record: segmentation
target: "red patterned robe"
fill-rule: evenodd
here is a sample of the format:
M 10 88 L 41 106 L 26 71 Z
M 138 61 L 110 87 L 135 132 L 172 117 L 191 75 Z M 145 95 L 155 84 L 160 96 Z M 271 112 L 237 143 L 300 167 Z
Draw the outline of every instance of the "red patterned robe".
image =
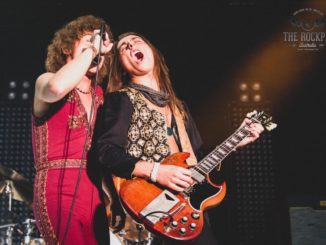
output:
M 86 170 L 86 166 L 87 152 L 82 162 L 84 145 L 86 140 L 86 152 L 89 150 L 94 127 L 97 109 L 103 102 L 103 93 L 101 88 L 97 86 L 93 115 L 91 122 L 91 131 L 88 138 L 86 139 L 88 123 L 86 111 L 82 104 L 79 96 L 76 90 L 71 91 L 64 99 L 52 105 L 49 113 L 41 118 L 37 118 L 33 115 L 32 126 L 33 146 L 36 174 L 34 184 L 34 214 L 38 228 L 47 244 L 57 244 L 62 241 L 65 231 L 79 172 L 80 165 L 82 164 L 81 178 L 76 195 L 74 207 L 64 243 L 69 244 L 88 245 L 97 244 L 93 228 L 93 223 L 95 211 L 101 203 L 98 190 L 88 177 Z

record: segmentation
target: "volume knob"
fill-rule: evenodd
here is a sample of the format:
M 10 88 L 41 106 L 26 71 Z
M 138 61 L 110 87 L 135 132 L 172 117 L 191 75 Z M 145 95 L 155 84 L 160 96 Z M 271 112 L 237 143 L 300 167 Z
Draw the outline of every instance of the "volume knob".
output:
M 186 232 L 186 228 L 182 227 L 182 229 L 181 227 L 179 231 L 181 235 L 184 235 Z
M 174 221 L 170 224 L 174 227 L 177 227 L 178 226 L 178 222 L 176 221 Z
M 188 221 L 188 217 L 184 216 L 183 216 L 181 220 L 182 223 L 186 223 Z
M 192 222 L 189 226 L 190 229 L 193 230 L 195 229 L 197 225 L 196 224 Z

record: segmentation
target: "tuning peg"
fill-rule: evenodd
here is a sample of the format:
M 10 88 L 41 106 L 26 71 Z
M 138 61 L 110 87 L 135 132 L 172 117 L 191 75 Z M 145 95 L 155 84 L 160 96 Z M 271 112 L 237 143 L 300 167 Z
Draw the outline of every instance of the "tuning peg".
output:
M 264 127 L 269 131 L 270 131 L 277 127 L 277 124 L 275 123 L 269 122 L 271 123 L 269 123 Z
M 255 110 L 253 111 L 248 113 L 245 115 L 249 118 L 251 118 L 256 115 L 257 115 L 257 111 Z

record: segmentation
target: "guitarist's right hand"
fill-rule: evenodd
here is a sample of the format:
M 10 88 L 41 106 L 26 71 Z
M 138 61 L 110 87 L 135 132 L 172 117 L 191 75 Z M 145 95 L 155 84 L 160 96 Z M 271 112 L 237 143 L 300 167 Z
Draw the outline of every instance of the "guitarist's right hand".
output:
M 156 182 L 175 191 L 181 192 L 182 191 L 193 183 L 193 179 L 191 177 L 191 171 L 185 168 L 173 165 L 166 165 L 160 164 L 158 170 L 157 175 Z M 141 160 L 137 162 L 133 171 L 132 175 L 135 176 L 150 179 L 151 172 L 153 168 L 153 163 Z
M 162 185 L 167 187 L 170 189 L 180 192 L 191 185 L 193 183 L 193 179 L 191 177 L 191 171 L 188 169 L 182 167 L 171 165 L 160 165 L 158 170 L 157 177 L 157 182 Z

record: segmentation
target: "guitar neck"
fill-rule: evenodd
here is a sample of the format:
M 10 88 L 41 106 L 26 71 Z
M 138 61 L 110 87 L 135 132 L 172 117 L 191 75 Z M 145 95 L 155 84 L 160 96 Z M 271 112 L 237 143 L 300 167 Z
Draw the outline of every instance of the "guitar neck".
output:
M 222 160 L 226 158 L 236 147 L 243 139 L 249 135 L 249 129 L 248 125 L 245 125 L 241 127 L 236 131 L 228 138 L 221 144 L 218 146 L 194 167 L 193 170 L 194 171 L 200 172 L 201 174 L 205 175 L 209 174 L 212 170 L 218 166 Z M 194 175 L 196 175 L 195 172 Z
M 249 125 L 245 124 L 245 125 L 239 128 L 228 138 L 224 142 L 218 146 L 202 160 L 193 168 L 191 169 L 192 173 L 192 178 L 199 182 L 199 183 L 205 180 L 205 176 L 207 175 L 222 162 L 222 160 L 228 156 L 236 147 L 240 142 L 250 134 Z M 270 131 L 277 127 L 277 124 L 272 122 L 272 118 L 269 115 L 262 111 L 258 113 L 255 109 L 253 112 L 247 113 L 247 118 L 251 119 L 253 123 L 260 123 L 266 130 Z

